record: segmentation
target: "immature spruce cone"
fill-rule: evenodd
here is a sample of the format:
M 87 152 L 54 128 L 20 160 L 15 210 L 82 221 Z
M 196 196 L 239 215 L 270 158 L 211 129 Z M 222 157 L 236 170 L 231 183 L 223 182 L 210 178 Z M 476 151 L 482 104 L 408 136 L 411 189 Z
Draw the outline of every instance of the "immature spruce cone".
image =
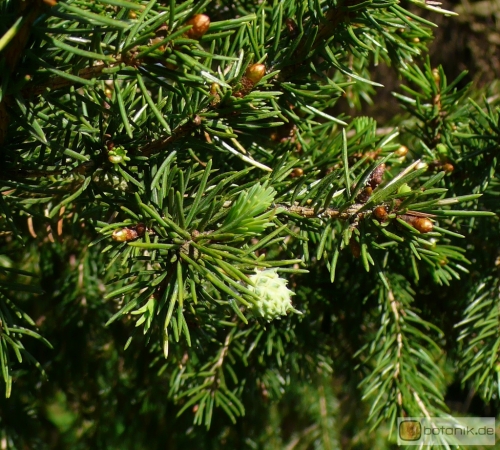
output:
M 248 286 L 248 289 L 254 292 L 259 297 L 259 301 L 250 308 L 256 317 L 262 317 L 268 321 L 278 319 L 282 316 L 286 315 L 289 311 L 301 313 L 294 309 L 291 303 L 291 296 L 295 294 L 286 287 L 287 280 L 279 277 L 274 268 L 269 270 L 259 271 L 254 275 L 250 276 L 256 287 Z

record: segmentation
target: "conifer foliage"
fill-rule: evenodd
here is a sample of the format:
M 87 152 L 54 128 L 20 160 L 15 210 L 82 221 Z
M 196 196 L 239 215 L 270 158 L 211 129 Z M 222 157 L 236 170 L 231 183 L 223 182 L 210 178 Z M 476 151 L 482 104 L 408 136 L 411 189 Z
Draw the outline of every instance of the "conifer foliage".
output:
M 2 161 L 0 168 L 0 364 L 4 393 L 0 423 L 2 448 L 270 448 L 348 448 L 345 444 L 385 449 L 394 441 L 397 416 L 444 416 L 455 413 L 445 401 L 450 386 L 457 383 L 493 405 L 498 401 L 500 366 L 498 255 L 498 151 L 500 119 L 495 96 L 484 98 L 464 83 L 466 72 L 453 81 L 424 57 L 437 14 L 454 15 L 432 1 L 362 0 L 163 1 L 155 0 L 4 0 L 0 5 L 0 138 Z M 360 110 L 384 87 L 372 78 L 378 65 L 389 65 L 404 82 L 394 95 L 394 127 L 380 127 L 373 118 L 342 113 L 349 107 Z

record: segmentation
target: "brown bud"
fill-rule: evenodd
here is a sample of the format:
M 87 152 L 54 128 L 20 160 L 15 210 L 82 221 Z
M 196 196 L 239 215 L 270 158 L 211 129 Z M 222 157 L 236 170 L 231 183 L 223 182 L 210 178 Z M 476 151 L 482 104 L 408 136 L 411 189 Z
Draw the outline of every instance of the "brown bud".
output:
M 216 106 L 220 101 L 220 97 L 218 89 L 219 89 L 219 84 L 215 83 L 212 83 L 210 87 L 210 94 L 212 97 L 211 104 L 212 106 Z
M 407 152 L 408 154 L 408 149 L 406 146 L 402 145 L 394 152 L 396 154 L 394 155 L 401 157 L 406 156 Z
M 290 176 L 293 178 L 297 177 L 301 177 L 302 176 L 304 172 L 302 168 L 294 168 L 291 173 Z
M 164 38 L 165 37 L 160 37 L 156 37 L 150 40 L 150 44 L 153 45 L 155 45 L 161 42 Z M 158 51 L 163 52 L 165 51 L 165 47 L 166 46 L 162 45 L 157 48 Z
M 376 149 L 375 151 L 371 151 L 367 152 L 363 155 L 361 156 L 365 156 L 367 159 L 367 160 L 371 162 L 377 159 L 381 151 L 381 149 Z
M 421 233 L 427 233 L 432 231 L 433 229 L 433 224 L 428 218 L 418 217 L 410 224 Z
M 112 235 L 112 239 L 118 242 L 127 242 L 135 239 L 138 237 L 138 233 L 133 229 L 129 228 L 125 228 L 121 229 L 118 229 L 114 231 Z
M 371 195 L 372 195 L 373 189 L 369 186 L 368 186 L 364 188 L 358 196 L 357 198 L 358 202 L 362 203 L 366 203 Z
M 133 227 L 127 227 L 120 229 L 115 230 L 112 235 L 112 239 L 119 242 L 127 242 L 136 239 L 141 236 L 145 234 L 146 228 L 143 223 L 139 223 Z
M 374 217 L 380 221 L 383 221 L 387 218 L 388 214 L 386 208 L 383 206 L 377 206 L 373 211 L 373 215 L 376 216 Z
M 353 238 L 352 237 L 349 243 L 350 249 L 352 254 L 355 258 L 359 258 L 361 252 L 361 248 L 359 243 Z
M 135 229 L 137 233 L 139 237 L 140 236 L 144 235 L 146 228 L 144 224 L 142 223 L 138 223 L 135 228 Z
M 218 91 L 219 85 L 218 83 L 212 83 L 210 87 L 210 95 L 214 96 L 218 95 Z
M 436 68 L 435 67 L 432 71 L 432 74 L 434 79 L 437 85 L 438 84 L 440 83 L 440 74 L 438 69 Z
M 411 215 L 400 215 L 399 218 L 403 220 L 409 224 L 421 233 L 427 233 L 432 231 L 433 227 L 433 223 L 427 218 L 423 217 L 419 217 Z
M 443 171 L 449 173 L 453 172 L 454 168 L 454 166 L 453 165 L 449 163 L 444 163 L 442 167 Z
M 210 24 L 210 19 L 207 15 L 201 14 L 197 14 L 185 23 L 188 25 L 192 25 L 191 29 L 186 32 L 187 36 L 192 39 L 199 39 L 208 31 Z
M 137 14 L 136 12 L 131 10 L 132 11 L 129 11 L 128 15 L 129 19 L 135 19 L 137 18 Z
M 386 164 L 380 164 L 372 173 L 368 184 L 374 189 L 382 182 L 384 173 L 386 168 Z
M 257 83 L 262 79 L 266 72 L 266 68 L 264 64 L 253 64 L 247 68 L 245 75 L 253 84 Z
M 288 32 L 291 38 L 295 38 L 297 36 L 298 32 L 298 28 L 296 23 L 293 19 L 289 18 L 288 17 L 285 21 L 286 26 L 288 30 Z

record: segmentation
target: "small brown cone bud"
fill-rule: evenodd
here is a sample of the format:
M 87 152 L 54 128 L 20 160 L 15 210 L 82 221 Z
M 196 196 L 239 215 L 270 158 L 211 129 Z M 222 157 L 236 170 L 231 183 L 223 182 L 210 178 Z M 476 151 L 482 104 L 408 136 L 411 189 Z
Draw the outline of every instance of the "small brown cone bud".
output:
M 212 83 L 210 87 L 210 95 L 215 96 L 219 95 L 218 94 L 218 92 L 219 84 L 215 83 Z
M 373 190 L 372 187 L 368 186 L 364 188 L 358 196 L 357 199 L 358 202 L 362 203 L 366 203 L 372 194 Z
M 432 70 L 432 74 L 434 79 L 437 85 L 438 84 L 440 83 L 440 76 L 439 69 L 435 68 Z
M 349 244 L 352 255 L 356 258 L 359 258 L 361 252 L 361 248 L 359 243 L 353 238 L 349 241 Z
M 216 106 L 220 101 L 220 96 L 218 91 L 219 85 L 216 83 L 212 83 L 210 89 L 210 94 L 212 97 L 211 104 L 212 106 Z
M 291 38 L 295 38 L 297 36 L 298 32 L 298 27 L 296 23 L 293 19 L 289 18 L 288 17 L 285 21 L 286 26 L 288 30 L 288 32 Z
M 387 218 L 388 214 L 386 208 L 383 206 L 377 206 L 373 211 L 373 215 L 376 216 L 374 217 L 380 221 L 383 221 Z
M 366 157 L 368 161 L 375 161 L 378 157 L 381 151 L 381 149 L 376 149 L 378 150 L 366 152 L 364 155 L 360 155 Z
M 449 173 L 453 172 L 454 168 L 453 164 L 447 163 L 442 166 L 443 171 Z
M 304 172 L 302 168 L 294 168 L 291 173 L 290 176 L 293 178 L 297 177 L 301 177 L 302 176 Z
M 253 84 L 257 83 L 262 79 L 266 72 L 266 68 L 264 64 L 253 64 L 247 68 L 245 75 Z
M 127 242 L 138 238 L 144 235 L 146 228 L 143 223 L 139 223 L 135 226 L 129 228 L 127 227 L 115 230 L 112 235 L 112 239 L 118 242 Z
M 142 223 L 138 223 L 135 228 L 135 229 L 137 233 L 139 237 L 140 236 L 144 235 L 146 228 L 144 224 Z
M 161 42 L 164 38 L 165 37 L 156 37 L 152 39 L 151 38 L 150 43 L 151 45 L 155 45 Z M 165 51 L 165 47 L 166 46 L 162 45 L 157 48 L 158 51 L 163 52 Z
M 118 242 L 125 242 L 133 240 L 137 238 L 138 237 L 138 233 L 134 230 L 129 228 L 122 228 L 124 229 L 119 229 L 114 231 L 112 235 L 112 239 Z
M 372 173 L 369 182 L 368 182 L 370 186 L 374 189 L 382 182 L 384 173 L 386 168 L 386 164 L 380 164 Z
M 408 153 L 408 149 L 406 146 L 402 145 L 394 152 L 396 156 L 402 157 L 407 155 L 406 154 Z
M 417 230 L 422 233 L 427 233 L 432 231 L 433 229 L 433 224 L 428 218 L 416 217 L 411 224 Z
M 201 14 L 197 14 L 187 21 L 186 25 L 192 25 L 191 29 L 186 32 L 187 36 L 192 39 L 199 39 L 208 31 L 210 24 L 210 19 L 207 15 Z

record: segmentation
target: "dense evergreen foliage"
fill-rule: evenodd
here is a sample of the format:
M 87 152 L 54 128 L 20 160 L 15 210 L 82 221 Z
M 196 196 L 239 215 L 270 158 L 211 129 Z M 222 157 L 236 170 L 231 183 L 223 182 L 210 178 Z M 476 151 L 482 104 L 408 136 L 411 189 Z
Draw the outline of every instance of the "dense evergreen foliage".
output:
M 452 81 L 425 56 L 433 35 L 432 17 L 454 15 L 433 1 L 363 0 L 162 1 L 98 0 L 3 0 L 0 4 L 0 240 L 0 363 L 4 392 L 0 422 L 1 448 L 195 449 L 382 449 L 394 446 L 396 417 L 470 414 L 470 401 L 479 400 L 477 415 L 494 415 L 498 399 L 500 370 L 498 154 L 500 131 L 498 96 L 470 87 L 461 75 Z M 403 81 L 394 96 L 392 122 L 380 124 L 360 112 L 385 88 L 372 75 L 385 64 Z

